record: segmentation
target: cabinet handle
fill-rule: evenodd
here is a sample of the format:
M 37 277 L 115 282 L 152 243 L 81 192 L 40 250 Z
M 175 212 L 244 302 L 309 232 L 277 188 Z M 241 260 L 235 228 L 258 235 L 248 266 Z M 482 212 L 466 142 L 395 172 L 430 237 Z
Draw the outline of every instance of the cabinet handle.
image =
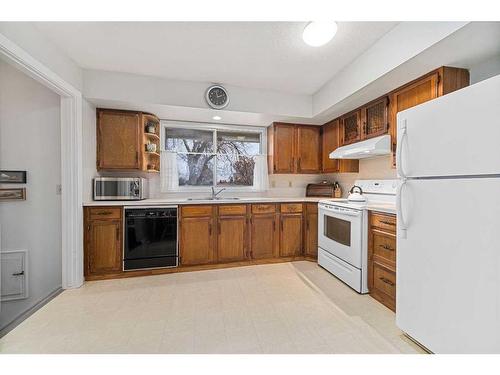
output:
M 211 237 L 212 233 L 212 223 L 209 223 L 209 234 Z
M 380 223 L 393 226 L 397 225 L 395 223 L 382 220 L 381 219 Z
M 281 217 L 281 231 L 283 231 L 283 220 Z
M 11 274 L 13 275 L 11 276 L 23 276 L 24 274 L 24 269 L 23 271 Z
M 310 225 L 309 224 L 310 220 L 308 218 L 306 221 L 306 228 L 308 232 L 309 230 Z
M 97 215 L 101 215 L 101 216 L 105 215 L 109 215 L 113 213 L 110 211 L 102 211 L 95 214 Z
M 218 233 L 220 236 L 221 232 L 221 225 L 219 221 L 218 226 Z
M 277 231 L 276 230 L 276 224 L 274 220 L 273 221 L 273 232 Z
M 139 153 L 140 152 L 136 151 L 136 162 L 138 162 L 139 158 Z
M 117 227 L 116 230 L 116 240 L 119 241 L 119 227 Z
M 393 251 L 396 249 L 393 249 L 393 248 L 389 246 L 384 244 L 385 245 L 379 245 L 379 247 L 380 247 L 387 250 Z
M 297 170 L 300 171 L 301 171 L 301 159 L 299 156 L 297 163 Z
M 293 172 L 295 164 L 295 158 L 292 158 L 291 161 L 290 166 L 290 170 Z
M 383 277 L 379 277 L 380 280 L 385 283 L 391 286 L 394 286 L 395 285 L 394 282 L 393 282 L 388 279 Z

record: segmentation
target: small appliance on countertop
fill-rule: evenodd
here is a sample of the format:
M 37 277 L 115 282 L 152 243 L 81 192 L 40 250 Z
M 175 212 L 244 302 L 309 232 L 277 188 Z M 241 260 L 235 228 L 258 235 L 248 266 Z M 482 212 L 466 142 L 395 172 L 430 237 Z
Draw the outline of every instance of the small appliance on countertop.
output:
M 363 191 L 361 187 L 356 185 L 355 185 L 350 189 L 348 197 L 348 201 L 353 202 L 366 202 L 366 198 L 367 197 L 363 196 Z
M 148 180 L 140 177 L 95 177 L 93 180 L 93 198 L 95 201 L 110 200 L 143 200 L 148 198 Z
M 356 199 L 365 199 L 356 201 L 347 199 L 328 199 L 320 200 L 318 206 L 318 264 L 351 287 L 359 293 L 368 293 L 368 213 L 366 209 L 368 205 L 395 205 L 396 200 L 397 180 L 357 180 L 351 191 L 351 196 Z
M 306 197 L 319 197 L 332 198 L 336 197 L 335 194 L 335 189 L 340 187 L 337 182 L 331 183 L 325 180 L 320 183 L 312 183 L 307 185 L 306 190 Z

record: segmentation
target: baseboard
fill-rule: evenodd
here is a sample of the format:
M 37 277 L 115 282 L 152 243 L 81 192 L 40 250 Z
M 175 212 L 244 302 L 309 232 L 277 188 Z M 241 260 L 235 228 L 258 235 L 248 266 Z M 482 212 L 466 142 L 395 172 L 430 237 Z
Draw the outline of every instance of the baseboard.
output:
M 33 314 L 42 307 L 62 292 L 64 290 L 60 287 L 59 287 L 33 306 L 29 308 L 29 309 L 22 313 L 12 321 L 4 327 L 0 329 L 0 338 L 4 336 Z

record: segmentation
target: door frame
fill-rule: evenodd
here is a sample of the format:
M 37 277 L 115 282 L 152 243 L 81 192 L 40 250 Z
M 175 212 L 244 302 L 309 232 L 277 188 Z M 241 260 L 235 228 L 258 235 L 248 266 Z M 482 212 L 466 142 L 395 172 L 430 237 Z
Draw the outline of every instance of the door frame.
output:
M 61 171 L 62 191 L 61 195 L 62 217 L 62 288 L 66 289 L 77 288 L 83 285 L 83 219 L 82 196 L 82 107 L 83 101 L 81 92 L 32 56 L 23 49 L 0 33 L 0 55 L 3 59 L 60 96 L 61 144 Z

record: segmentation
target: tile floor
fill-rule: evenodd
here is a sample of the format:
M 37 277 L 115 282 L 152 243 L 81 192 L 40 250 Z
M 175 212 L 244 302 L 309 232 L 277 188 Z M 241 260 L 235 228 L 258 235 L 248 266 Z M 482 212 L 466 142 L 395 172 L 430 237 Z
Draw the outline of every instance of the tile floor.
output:
M 271 353 L 422 353 L 421 349 L 404 336 L 394 323 L 395 314 L 367 295 L 360 296 L 313 262 L 298 262 L 244 267 L 104 281 L 89 282 L 79 289 L 65 291 L 0 340 L 0 353 Z

